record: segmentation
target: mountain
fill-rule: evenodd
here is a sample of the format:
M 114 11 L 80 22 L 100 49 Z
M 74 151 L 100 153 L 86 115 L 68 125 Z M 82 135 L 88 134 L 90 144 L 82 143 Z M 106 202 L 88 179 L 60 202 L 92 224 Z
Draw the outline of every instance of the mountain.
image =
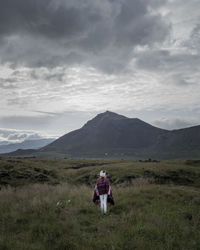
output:
M 4 143 L 4 145 L 0 145 L 0 154 L 7 153 L 18 150 L 19 149 L 38 149 L 45 146 L 46 145 L 54 141 L 56 139 L 51 138 L 48 138 L 44 139 L 40 139 L 30 140 L 26 140 L 20 143 L 13 143 L 8 144 Z
M 41 157 L 66 157 L 89 158 L 126 158 L 143 159 L 147 158 L 166 159 L 178 159 L 196 157 L 200 157 L 200 126 L 196 126 L 188 128 L 180 129 L 171 131 L 155 127 L 137 118 L 130 118 L 108 111 L 97 115 L 96 117 L 89 121 L 81 128 L 64 135 L 51 143 L 37 150 L 28 152 L 29 151 L 23 150 L 6 155 L 9 156 L 14 156 L 18 155 L 25 156 L 29 155 Z
M 0 146 L 5 145 L 7 145 L 11 143 L 7 141 L 6 141 L 0 141 Z
M 153 148 L 155 153 L 153 154 L 160 156 L 167 159 L 180 158 L 200 157 L 200 125 L 187 128 L 186 128 L 169 131 L 159 137 L 157 141 L 154 145 Z
M 63 136 L 56 140 L 52 143 L 41 149 L 40 148 L 40 152 L 54 152 L 74 157 L 102 157 L 106 155 L 115 156 L 131 155 L 136 154 L 138 150 L 142 150 L 146 148 L 152 147 L 156 140 L 162 135 L 168 131 L 166 130 L 157 128 L 139 119 L 135 118 L 130 118 L 111 112 L 107 111 L 98 115 L 93 119 L 89 121 L 80 129 L 71 132 Z
M 105 150 L 124 149 L 141 148 L 151 146 L 155 138 L 165 132 L 165 130 L 154 127 L 136 118 L 131 119 L 121 115 L 116 114 L 108 111 L 98 115 L 93 119 L 89 121 L 80 129 L 76 130 L 61 137 L 52 143 L 40 150 L 43 151 L 49 151 L 62 153 L 66 153 L 66 152 L 74 154 L 85 153 L 106 152 Z

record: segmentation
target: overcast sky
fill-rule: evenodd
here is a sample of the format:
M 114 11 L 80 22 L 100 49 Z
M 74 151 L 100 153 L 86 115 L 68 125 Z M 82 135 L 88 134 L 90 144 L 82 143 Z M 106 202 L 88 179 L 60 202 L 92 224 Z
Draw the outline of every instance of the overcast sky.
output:
M 132 117 L 137 117 L 156 126 L 169 129 L 181 128 L 200 124 L 200 0 L 194 0 L 62 0 L 5 0 L 0 0 L 0 84 L 0 140 L 6 140 L 9 131 L 13 133 L 26 133 L 28 137 L 32 133 L 37 136 L 59 136 L 80 127 L 89 119 L 93 118 L 96 114 L 108 110 Z

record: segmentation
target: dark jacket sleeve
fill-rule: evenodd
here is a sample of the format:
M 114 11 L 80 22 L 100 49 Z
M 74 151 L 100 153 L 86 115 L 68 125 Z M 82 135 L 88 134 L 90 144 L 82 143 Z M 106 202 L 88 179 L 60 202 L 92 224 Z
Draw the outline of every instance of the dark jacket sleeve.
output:
M 112 194 L 112 190 L 110 190 L 110 194 L 108 196 L 107 200 L 110 204 L 114 205 L 115 204 L 114 199 Z
M 109 194 L 110 187 L 110 183 L 108 179 L 106 177 L 106 193 Z
M 97 200 L 98 201 L 99 200 L 99 196 L 97 194 L 95 189 L 94 191 L 93 197 L 93 201 L 95 204 Z

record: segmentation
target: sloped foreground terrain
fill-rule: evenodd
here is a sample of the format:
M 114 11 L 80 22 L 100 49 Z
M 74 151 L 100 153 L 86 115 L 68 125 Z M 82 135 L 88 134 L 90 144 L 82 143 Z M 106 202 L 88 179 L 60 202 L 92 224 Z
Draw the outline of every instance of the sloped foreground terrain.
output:
M 0 183 L 1 187 L 0 194 L 0 249 L 27 250 L 40 250 L 46 249 L 50 250 L 75 249 L 172 249 L 199 249 L 200 241 L 200 161 L 172 162 L 147 162 L 125 161 L 87 161 L 63 159 L 36 159 L 32 158 L 18 159 L 0 159 Z M 99 206 L 92 203 L 93 189 L 100 169 L 105 169 L 111 182 L 113 194 L 115 199 L 115 206 L 109 206 L 109 212 L 107 216 L 100 215 Z

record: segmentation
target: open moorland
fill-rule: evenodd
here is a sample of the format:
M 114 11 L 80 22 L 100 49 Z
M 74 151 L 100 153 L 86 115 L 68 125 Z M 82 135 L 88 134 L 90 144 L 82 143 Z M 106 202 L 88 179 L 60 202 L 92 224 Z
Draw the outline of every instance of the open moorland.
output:
M 100 249 L 144 249 L 153 250 L 157 249 L 164 250 L 178 249 L 185 250 L 200 249 L 200 160 L 174 161 L 168 161 L 154 162 L 150 160 L 145 162 L 133 161 L 111 161 L 56 159 L 19 158 L 1 158 L 0 164 L 0 249 L 9 250 L 47 250 L 81 249 L 85 250 Z M 99 207 L 92 202 L 94 186 L 100 169 L 105 169 L 110 180 L 115 202 L 115 206 L 109 206 L 109 213 L 105 216 L 100 214 Z

